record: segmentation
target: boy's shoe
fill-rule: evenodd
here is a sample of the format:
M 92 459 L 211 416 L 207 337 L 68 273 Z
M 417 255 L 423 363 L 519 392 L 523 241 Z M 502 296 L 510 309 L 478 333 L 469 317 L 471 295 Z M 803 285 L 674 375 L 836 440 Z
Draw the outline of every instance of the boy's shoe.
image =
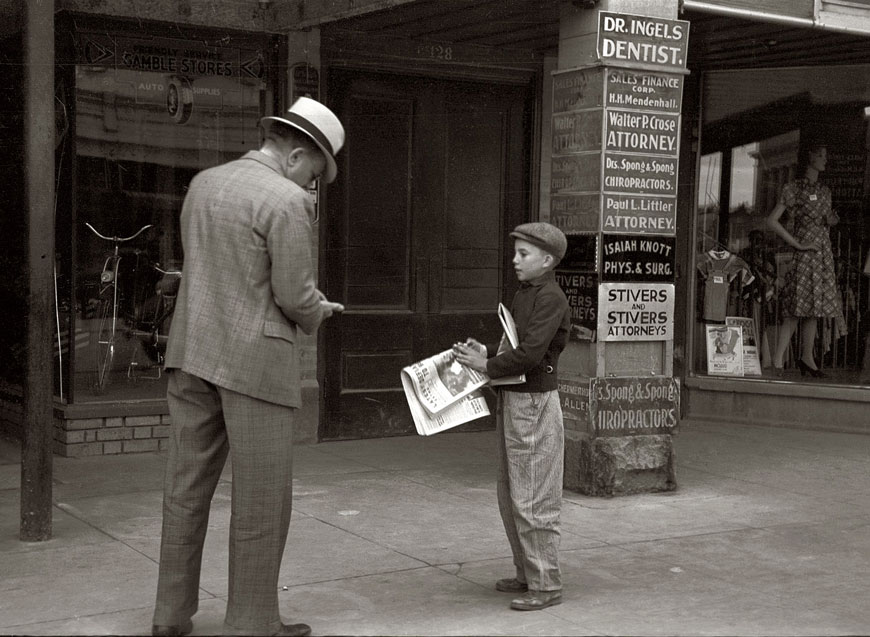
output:
M 561 591 L 538 591 L 528 590 L 524 595 L 513 600 L 509 606 L 513 609 L 523 611 L 528 611 L 539 610 L 562 603 L 562 598 Z
M 506 578 L 497 580 L 495 587 L 499 592 L 519 593 L 523 593 L 527 591 L 528 587 L 526 582 L 522 582 L 515 578 Z

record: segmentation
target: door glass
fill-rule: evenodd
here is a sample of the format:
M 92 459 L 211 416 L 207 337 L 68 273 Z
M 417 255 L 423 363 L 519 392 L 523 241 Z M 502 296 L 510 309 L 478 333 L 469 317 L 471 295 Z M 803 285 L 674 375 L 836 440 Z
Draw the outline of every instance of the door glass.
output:
M 504 114 L 494 110 L 463 110 L 450 111 L 447 120 L 447 149 L 445 214 L 446 228 L 442 261 L 443 265 L 442 310 L 494 310 L 500 299 L 501 247 L 505 239 L 502 235 L 502 213 L 504 166 L 502 138 L 505 125 Z
M 697 209 L 697 222 L 696 227 L 698 242 L 697 251 L 702 253 L 713 248 L 718 240 L 718 225 L 720 202 L 720 193 L 722 161 L 722 152 L 715 152 L 701 157 Z
M 409 261 L 409 242 L 410 150 L 412 102 L 388 97 L 356 95 L 350 98 L 345 123 L 347 130 L 347 145 L 342 151 L 347 163 L 348 192 L 353 193 L 353 201 L 344 207 L 346 236 L 342 244 L 346 251 L 343 301 L 349 308 L 371 308 L 408 309 L 410 300 Z

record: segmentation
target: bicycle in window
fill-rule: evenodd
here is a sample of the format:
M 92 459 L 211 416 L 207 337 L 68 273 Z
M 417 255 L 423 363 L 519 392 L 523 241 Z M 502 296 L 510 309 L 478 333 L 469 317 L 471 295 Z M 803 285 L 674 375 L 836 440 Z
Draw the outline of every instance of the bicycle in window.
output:
M 160 378 L 167 337 L 181 275 L 181 271 L 162 268 L 159 263 L 151 262 L 144 250 L 122 248 L 153 226 L 149 223 L 130 236 L 107 236 L 101 233 L 91 224 L 86 222 L 88 229 L 101 239 L 111 242 L 112 248 L 104 260 L 100 276 L 97 304 L 96 377 L 94 387 L 97 392 L 104 391 L 118 362 L 116 358 L 122 341 L 137 338 L 141 347 L 123 347 L 124 351 L 132 351 L 129 360 L 125 361 L 127 379 L 133 380 L 144 378 Z M 139 355 L 140 350 L 147 354 L 144 358 Z M 122 261 L 131 265 L 121 268 Z
M 134 348 L 127 369 L 127 378 L 134 381 L 141 379 L 158 379 L 162 377 L 167 342 L 182 272 L 178 270 L 164 269 L 157 263 L 149 263 L 145 267 L 151 270 L 149 277 L 147 272 L 140 279 L 136 297 L 144 299 L 141 303 L 134 302 L 135 311 L 132 325 L 128 332 L 128 336 L 137 337 L 142 349 Z M 145 356 L 141 357 L 140 352 L 144 352 Z M 153 280 L 156 272 L 157 280 Z

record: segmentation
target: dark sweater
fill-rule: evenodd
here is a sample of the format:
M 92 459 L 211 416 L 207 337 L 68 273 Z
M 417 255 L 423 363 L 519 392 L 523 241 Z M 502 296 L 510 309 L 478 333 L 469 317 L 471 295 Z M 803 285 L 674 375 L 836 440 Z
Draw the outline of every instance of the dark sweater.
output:
M 550 271 L 533 280 L 522 283 L 513 300 L 511 310 L 517 328 L 519 344 L 516 349 L 495 356 L 499 344 L 487 345 L 487 374 L 492 378 L 521 374 L 526 374 L 526 383 L 500 386 L 502 390 L 524 392 L 542 392 L 557 389 L 558 359 L 567 342 L 570 328 L 570 312 L 567 299 L 555 279 L 555 274 Z

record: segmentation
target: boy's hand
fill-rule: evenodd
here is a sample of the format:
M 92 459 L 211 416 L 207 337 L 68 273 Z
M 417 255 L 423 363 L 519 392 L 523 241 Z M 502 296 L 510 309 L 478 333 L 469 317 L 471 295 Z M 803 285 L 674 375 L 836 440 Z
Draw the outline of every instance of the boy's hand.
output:
M 485 353 L 482 354 L 476 346 L 465 343 L 457 343 L 453 345 L 452 349 L 457 361 L 466 366 L 479 372 L 486 373 L 486 365 L 487 359 Z M 478 347 L 480 344 L 475 342 Z M 485 352 L 485 346 L 482 350 Z
M 464 344 L 469 347 L 475 349 L 479 353 L 485 357 L 487 352 L 486 346 L 481 343 L 474 338 L 468 337 Z

